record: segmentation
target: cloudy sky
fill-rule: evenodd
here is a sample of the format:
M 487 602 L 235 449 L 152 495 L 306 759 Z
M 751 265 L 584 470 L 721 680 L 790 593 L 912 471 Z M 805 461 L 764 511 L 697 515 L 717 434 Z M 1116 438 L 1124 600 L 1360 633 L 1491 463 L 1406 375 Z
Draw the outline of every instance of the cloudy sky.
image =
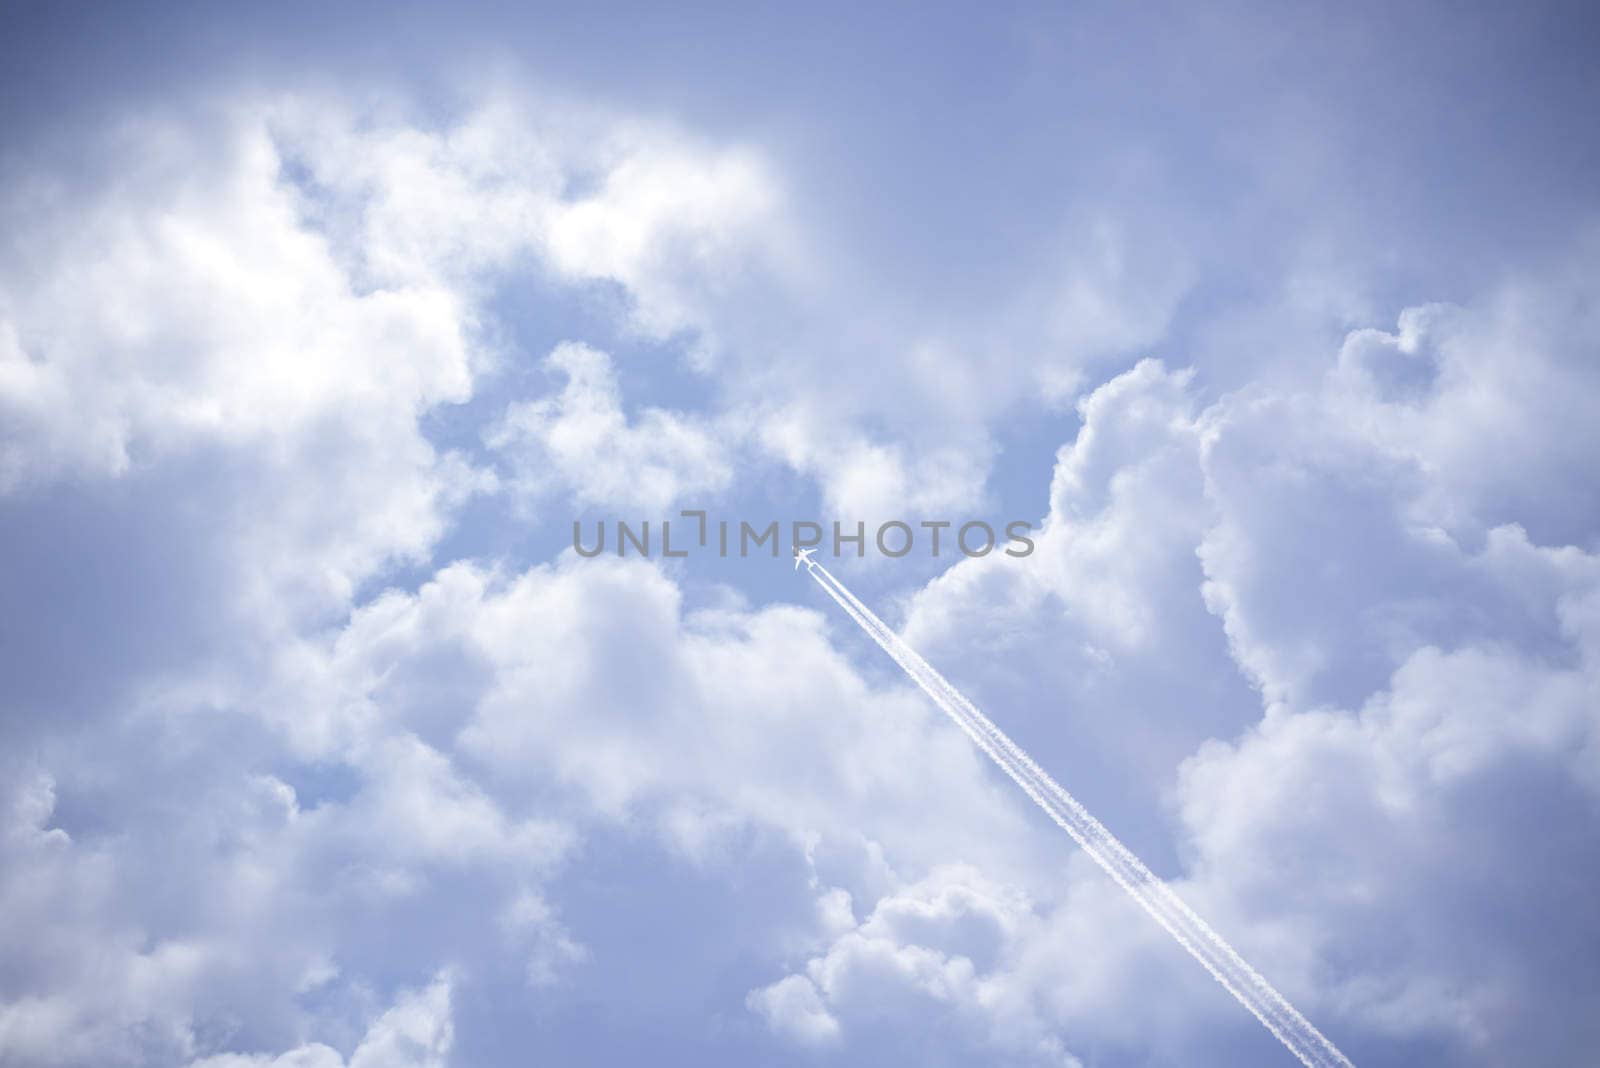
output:
M 833 569 L 1193 904 L 1359 1065 L 1575 1065 L 1600 1045 L 1600 349 L 1600 27 L 1582 5 L 1113 5 L 571 12 L 514 5 L 85 6 L 17 2 L 0 14 L 0 1065 L 297 1068 L 550 1065 L 1290 1065 L 1292 1057 L 1131 903 L 786 561 L 575 555 L 572 522 L 660 519 L 691 508 L 738 520 L 1030 520 L 1034 554 L 843 559 Z

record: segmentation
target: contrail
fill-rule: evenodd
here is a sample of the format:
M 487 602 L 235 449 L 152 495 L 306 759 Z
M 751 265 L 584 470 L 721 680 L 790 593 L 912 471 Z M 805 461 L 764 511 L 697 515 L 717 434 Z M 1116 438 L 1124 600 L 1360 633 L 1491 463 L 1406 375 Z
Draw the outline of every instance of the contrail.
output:
M 806 559 L 812 577 L 984 751 L 1137 902 L 1308 1068 L 1355 1068 L 1350 1061 L 1207 924 L 1060 785 L 819 563 Z

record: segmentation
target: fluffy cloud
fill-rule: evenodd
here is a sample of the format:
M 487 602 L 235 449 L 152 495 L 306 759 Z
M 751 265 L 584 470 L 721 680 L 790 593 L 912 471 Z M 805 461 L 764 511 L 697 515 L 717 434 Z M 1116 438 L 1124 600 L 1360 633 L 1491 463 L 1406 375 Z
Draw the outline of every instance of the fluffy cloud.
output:
M 1593 546 L 1593 518 L 1600 504 L 1592 481 L 1584 476 L 1585 461 L 1600 443 L 1588 409 L 1600 381 L 1591 355 L 1600 335 L 1588 279 L 1597 255 L 1592 235 L 1552 269 L 1515 279 L 1482 302 L 1467 307 L 1432 305 L 1405 310 L 1394 331 L 1360 330 L 1348 336 L 1328 383 L 1329 405 L 1340 420 L 1389 455 L 1413 463 L 1420 481 L 1409 517 L 1472 539 L 1490 527 L 1518 523 L 1540 544 Z
M 787 401 L 754 420 L 746 433 L 789 465 L 816 478 L 822 487 L 826 514 L 875 524 L 886 520 L 961 515 L 980 504 L 995 448 L 980 428 L 940 423 L 936 434 L 927 426 L 910 443 L 886 442 L 859 431 L 845 413 L 826 411 L 828 397 L 812 405 Z
M 993 556 L 963 561 L 918 591 L 908 604 L 903 635 L 965 688 L 1093 809 L 1117 811 L 1123 819 L 1115 829 L 1160 868 L 1171 850 L 1160 799 L 1178 762 L 1208 737 L 1227 736 L 1256 720 L 1257 701 L 1229 659 L 1225 639 L 1196 591 L 1205 578 L 1194 548 L 1214 522 L 1214 507 L 1205 493 L 1200 454 L 1208 431 L 1193 393 L 1193 373 L 1169 371 L 1156 361 L 1143 361 L 1081 400 L 1082 430 L 1058 454 L 1048 513 L 1035 536 L 1036 552 L 1022 560 Z
M 0 505 L 7 523 L 6 590 L 32 613 L 4 621 L 0 832 L 0 1056 L 38 1064 L 421 1065 L 480 1059 L 588 997 L 704 1023 L 760 1063 L 811 1045 L 840 1060 L 1239 1063 L 1268 1041 L 1095 870 L 1078 860 L 896 676 L 855 667 L 853 634 L 812 610 L 751 606 L 638 561 L 447 561 L 439 548 L 466 505 L 500 486 L 493 461 L 526 493 L 653 510 L 734 487 L 745 458 L 776 458 L 817 481 L 826 507 L 854 519 L 955 510 L 982 501 L 999 420 L 1042 393 L 1047 404 L 1161 336 L 1188 282 L 1137 230 L 1103 223 L 1011 310 L 1054 315 L 1043 330 L 913 329 L 889 312 L 832 336 L 873 295 L 840 296 L 801 248 L 779 183 L 760 155 L 667 128 L 508 96 L 448 122 L 323 98 L 238 100 L 197 117 L 128 122 L 87 147 L 84 178 L 39 172 L 7 187 L 0 272 Z M 1327 1029 L 1370 1057 L 1555 1062 L 1595 1041 L 1583 995 L 1592 985 L 1596 675 L 1593 320 L 1582 257 L 1570 277 L 1529 280 L 1480 305 L 1407 309 L 1394 328 L 1351 331 L 1323 375 L 1208 395 L 1207 375 L 1142 361 L 1081 398 L 1081 432 L 1061 450 L 1035 556 L 963 562 L 911 599 L 905 631 L 1138 848 Z M 624 406 L 627 361 L 575 342 L 550 353 L 557 389 L 522 395 L 517 336 L 493 311 L 505 288 L 526 285 L 614 310 L 627 337 L 713 374 L 712 413 Z M 780 304 L 824 304 L 827 334 L 788 329 Z M 439 424 L 452 412 L 471 425 L 452 450 Z M 581 1032 L 624 1030 L 577 1014 Z
M 360 611 L 309 671 L 319 691 L 345 694 L 322 702 L 337 725 L 285 721 L 285 729 L 363 751 L 369 732 L 401 726 L 469 757 L 501 796 L 514 797 L 532 781 L 565 783 L 592 812 L 614 819 L 635 811 L 665 814 L 663 830 L 687 849 L 717 828 L 707 815 L 781 828 L 802 843 L 821 833 L 894 840 L 898 861 L 917 867 L 952 849 L 998 862 L 1003 853 L 990 849 L 984 822 L 1015 826 L 1016 811 L 991 785 L 974 753 L 909 693 L 871 689 L 833 646 L 821 616 L 782 605 L 756 611 L 717 607 L 684 614 L 679 589 L 650 563 L 602 558 L 585 561 L 568 552 L 559 563 L 510 576 L 461 563 L 442 570 L 414 595 L 391 592 Z M 925 787 L 931 766 L 949 799 Z M 623 656 L 637 669 L 621 675 L 610 667 Z M 915 768 L 893 754 L 918 753 Z
M 1038 1017 L 1024 995 L 1021 1005 L 1006 970 L 1014 964 L 1020 945 L 1039 934 L 1041 924 L 1030 903 L 1015 891 L 990 882 L 972 868 L 939 868 L 926 877 L 878 900 L 867 919 L 846 929 L 802 971 L 751 993 L 747 1002 L 775 1029 L 809 1044 L 831 1044 L 845 1037 L 853 1044 L 887 1043 L 928 1063 L 966 1063 L 972 1055 L 1003 1063 L 1078 1064 L 1064 1049 L 1054 1025 Z
M 0 301 L 0 502 L 7 519 L 7 588 L 35 609 L 25 630 L 8 619 L 3 640 L 6 830 L 0 880 L 8 970 L 0 979 L 0 1051 L 30 1063 L 173 1063 L 226 1050 L 287 1050 L 285 1064 L 346 1052 L 351 1064 L 440 1063 L 449 1048 L 448 990 L 437 985 L 382 1016 L 375 1001 L 459 959 L 545 984 L 585 956 L 543 891 L 574 839 L 563 820 L 486 791 L 438 732 L 465 708 L 439 707 L 440 694 L 351 674 L 330 642 L 367 582 L 427 559 L 463 500 L 496 484 L 473 460 L 435 444 L 429 418 L 472 397 L 502 354 L 483 318 L 483 274 L 526 250 L 543 257 L 558 285 L 620 285 L 642 332 L 692 329 L 692 292 L 765 200 L 749 161 L 710 158 L 661 129 L 613 127 L 610 136 L 548 138 L 538 165 L 475 155 L 500 137 L 467 125 L 451 138 L 304 102 L 249 99 L 191 116 L 130 121 L 84 143 L 84 177 L 36 171 L 7 189 Z M 539 203 L 501 248 L 490 241 L 530 198 Z
M 592 115 L 559 121 L 510 94 L 440 130 L 421 126 L 380 101 L 367 114 L 322 97 L 236 100 L 195 121 L 150 117 L 104 133 L 94 148 L 109 175 L 82 189 L 46 172 L 14 185 L 3 202 L 7 251 L 0 272 L 0 493 L 81 478 L 152 478 L 184 461 L 222 475 L 213 513 L 233 520 L 226 550 L 250 561 L 265 603 L 296 586 L 315 608 L 342 601 L 367 576 L 395 561 L 417 561 L 444 531 L 447 511 L 465 495 L 492 488 L 493 477 L 434 444 L 420 422 L 430 411 L 467 402 L 485 373 L 507 359 L 483 309 L 494 278 L 531 261 L 548 285 L 616 287 L 636 328 L 658 339 L 685 331 L 711 346 L 708 295 L 747 259 L 783 246 L 773 183 L 748 153 L 705 148 L 668 129 Z M 601 438 L 638 449 L 651 433 L 676 431 L 665 466 L 691 463 L 688 485 L 722 485 L 730 476 L 715 441 L 678 419 L 653 413 L 629 435 L 607 427 L 608 372 L 564 349 L 554 360 L 572 375 L 561 397 L 512 409 L 509 424 L 541 440 L 580 480 Z M 653 499 L 670 488 L 648 482 L 641 492 Z M 541 418 L 541 403 L 559 405 L 561 415 Z
M 449 977 L 442 976 L 424 990 L 403 992 L 393 1006 L 376 1019 L 347 1062 L 336 1050 L 320 1043 L 304 1045 L 277 1056 L 264 1055 L 222 1054 L 193 1061 L 189 1068 L 445 1068 L 454 1038 L 449 1004 L 451 989 Z
M 1576 666 L 1558 669 L 1497 646 L 1418 650 L 1400 667 L 1391 685 L 1354 712 L 1332 710 L 1272 716 L 1233 747 L 1214 742 L 1185 764 L 1179 798 L 1200 874 L 1225 889 L 1239 915 L 1275 908 L 1294 937 L 1274 947 L 1277 967 L 1300 983 L 1321 987 L 1339 1012 L 1387 1035 L 1444 1037 L 1463 1064 L 1521 1057 L 1542 1064 L 1595 1040 L 1584 992 L 1595 984 L 1591 956 L 1578 949 L 1599 937 L 1587 890 L 1600 861 L 1589 831 L 1597 798 L 1594 646 L 1591 637 L 1581 641 Z
M 1186 893 L 1335 1035 L 1384 1034 L 1445 1063 L 1492 1063 L 1515 1055 L 1546 1063 L 1593 1041 L 1579 995 L 1593 981 L 1570 947 L 1593 942 L 1593 913 L 1580 898 L 1600 859 L 1582 828 L 1593 822 L 1595 775 L 1593 606 L 1600 559 L 1558 539 L 1584 530 L 1587 488 L 1573 443 L 1593 437 L 1588 422 L 1567 414 L 1569 397 L 1591 395 L 1587 368 L 1572 346 L 1589 323 L 1560 276 L 1517 285 L 1481 309 L 1429 307 L 1406 310 L 1396 331 L 1352 332 L 1320 385 L 1301 392 L 1254 385 L 1202 407 L 1188 379 L 1147 363 L 1101 387 L 1080 405 L 1085 425 L 1058 459 L 1052 504 L 1036 556 L 1011 566 L 964 561 L 914 600 L 905 631 L 962 670 L 973 650 L 958 635 L 978 619 L 1014 662 L 1028 653 L 1007 635 L 1024 632 L 1097 682 L 1065 681 L 1074 705 L 1135 692 L 1144 735 L 1195 741 L 1180 717 L 1239 691 L 1219 687 L 1203 605 L 1239 671 L 1256 686 L 1268 714 L 1233 744 L 1205 741 L 1194 756 L 1146 770 L 1142 789 L 1154 796 L 1181 766 L 1171 800 L 1181 818 Z M 1165 688 L 1143 652 L 1171 642 L 1196 660 Z M 1121 801 L 1062 755 L 1067 781 Z M 972 662 L 973 678 L 1002 699 L 1016 694 Z M 1508 382 L 1507 350 L 1522 352 L 1527 378 Z M 1069 706 L 1081 738 L 1095 745 L 1096 730 Z M 1063 1020 L 1074 1016 L 1071 998 L 1056 1004 Z
M 487 438 L 490 446 L 510 456 L 518 488 L 531 495 L 566 489 L 580 506 L 627 510 L 647 516 L 665 514 L 676 502 L 691 503 L 726 488 L 732 477 L 728 443 L 703 424 L 661 409 L 647 408 L 631 423 L 623 410 L 617 378 L 608 355 L 570 341 L 559 346 L 545 360 L 546 367 L 566 376 L 560 393 L 546 399 L 513 404 Z
M 418 558 L 441 534 L 449 505 L 484 483 L 460 458 L 434 449 L 416 424 L 422 410 L 466 399 L 472 384 L 474 332 L 460 294 L 426 279 L 358 293 L 325 238 L 304 226 L 293 191 L 281 181 L 282 159 L 260 121 L 197 128 L 152 120 L 108 137 L 100 150 L 119 163 L 136 147 L 136 160 L 91 192 L 72 191 L 45 177 L 10 189 L 3 207 L 10 248 L 0 275 L 4 327 L 0 329 L 0 490 L 45 500 L 114 478 L 129 486 L 125 513 L 169 492 L 162 479 L 184 464 L 199 469 L 185 480 L 190 499 L 159 501 L 175 526 L 226 528 L 216 551 L 227 555 L 258 611 L 285 597 L 296 608 L 320 609 L 346 598 L 359 580 L 390 561 Z
M 416 1026 L 375 1030 L 359 1043 L 361 1022 L 373 1014 L 373 989 L 456 962 L 524 961 L 531 977 L 580 952 L 552 909 L 539 907 L 539 890 L 571 845 L 570 832 L 551 819 L 515 818 L 413 737 L 394 736 L 351 774 L 351 797 L 306 803 L 284 780 L 249 769 L 271 760 L 268 740 L 255 737 L 246 757 L 190 725 L 175 747 L 166 732 L 121 731 L 107 752 L 59 761 L 76 810 L 59 810 L 54 777 L 36 770 L 19 776 L 3 845 L 5 868 L 0 894 L 11 920 L 4 933 L 6 956 L 16 967 L 0 996 L 0 1047 L 30 1064 L 169 1063 L 222 1049 L 284 1048 L 285 1040 L 309 1032 L 326 1046 L 395 1048 Z M 426 1001 L 448 1029 L 440 987 Z M 151 776 L 137 775 L 118 759 L 131 753 Z M 225 729 L 236 743 L 250 728 L 236 720 Z M 381 1052 L 371 1052 L 363 1063 L 388 1063 Z M 296 765 L 279 757 L 275 763 L 294 776 Z M 71 835 L 55 823 L 63 818 L 78 827 Z M 416 1014 L 406 1007 L 390 1023 Z
M 430 124 L 385 101 L 364 112 L 338 99 L 299 99 L 276 105 L 266 117 L 288 160 L 304 172 L 301 185 L 318 224 L 342 237 L 357 277 L 381 284 L 442 275 L 460 280 L 530 255 L 559 280 L 571 284 L 610 284 L 624 291 L 629 320 L 641 333 L 661 339 L 686 330 L 699 333 L 702 352 L 715 349 L 712 309 L 746 273 L 779 268 L 797 255 L 782 210 L 782 195 L 768 166 L 750 149 L 705 144 L 669 125 L 623 118 L 571 103 L 503 91 L 450 123 Z
M 21 963 L 25 986 L 3 988 L 6 1048 L 41 1064 L 91 1059 L 151 1063 L 288 1049 L 286 1064 L 344 1054 L 352 1065 L 379 1043 L 372 992 L 446 966 L 477 982 L 522 982 L 528 994 L 565 985 L 583 967 L 607 976 L 632 966 L 627 956 L 586 945 L 595 929 L 570 926 L 553 885 L 584 841 L 610 827 L 642 825 L 673 864 L 727 873 L 747 866 L 750 835 L 773 835 L 787 867 L 809 872 L 820 890 L 814 916 L 774 913 L 740 951 L 758 953 L 770 978 L 779 957 L 849 927 L 851 895 L 870 901 L 954 854 L 1015 878 L 1036 868 L 1012 847 L 1032 833 L 968 745 L 907 692 L 869 687 L 832 645 L 819 615 L 791 608 L 682 610 L 679 590 L 650 564 L 566 556 L 561 564 L 509 576 L 462 563 L 443 570 L 413 594 L 393 590 L 356 611 L 346 626 L 284 651 L 262 693 L 195 708 L 174 691 L 97 743 L 49 747 L 42 759 L 59 773 L 7 774 L 15 782 L 0 895 L 9 913 L 7 958 Z M 137 791 L 142 804 L 113 813 L 105 807 Z M 642 670 L 620 676 L 612 666 L 622 655 Z

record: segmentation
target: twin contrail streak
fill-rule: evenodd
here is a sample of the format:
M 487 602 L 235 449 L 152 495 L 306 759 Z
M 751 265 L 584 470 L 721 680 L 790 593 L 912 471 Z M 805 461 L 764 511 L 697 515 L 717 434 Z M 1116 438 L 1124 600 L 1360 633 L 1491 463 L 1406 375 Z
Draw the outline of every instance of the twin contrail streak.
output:
M 1085 850 L 1106 872 L 1308 1068 L 1353 1068 L 1353 1064 L 1225 941 L 1079 803 L 942 676 L 821 565 L 807 559 L 812 577 L 973 741 Z

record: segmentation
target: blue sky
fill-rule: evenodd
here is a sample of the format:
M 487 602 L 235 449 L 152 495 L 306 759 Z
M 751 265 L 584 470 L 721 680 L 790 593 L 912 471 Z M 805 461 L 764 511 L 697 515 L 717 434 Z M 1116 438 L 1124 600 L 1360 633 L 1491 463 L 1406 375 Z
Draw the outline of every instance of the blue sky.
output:
M 576 558 L 572 521 L 669 518 L 688 507 L 731 519 L 1033 521 L 1032 556 L 839 561 L 844 578 L 1217 927 L 1358 1065 L 1573 1064 L 1596 1047 L 1600 790 L 1599 210 L 1593 15 L 1581 6 L 1129 5 L 556 11 L 521 5 L 112 5 L 73 9 L 7 5 L 0 90 L 0 1064 L 284 1068 L 635 1064 L 1280 1065 L 1292 1058 L 969 745 L 805 577 L 769 560 Z

